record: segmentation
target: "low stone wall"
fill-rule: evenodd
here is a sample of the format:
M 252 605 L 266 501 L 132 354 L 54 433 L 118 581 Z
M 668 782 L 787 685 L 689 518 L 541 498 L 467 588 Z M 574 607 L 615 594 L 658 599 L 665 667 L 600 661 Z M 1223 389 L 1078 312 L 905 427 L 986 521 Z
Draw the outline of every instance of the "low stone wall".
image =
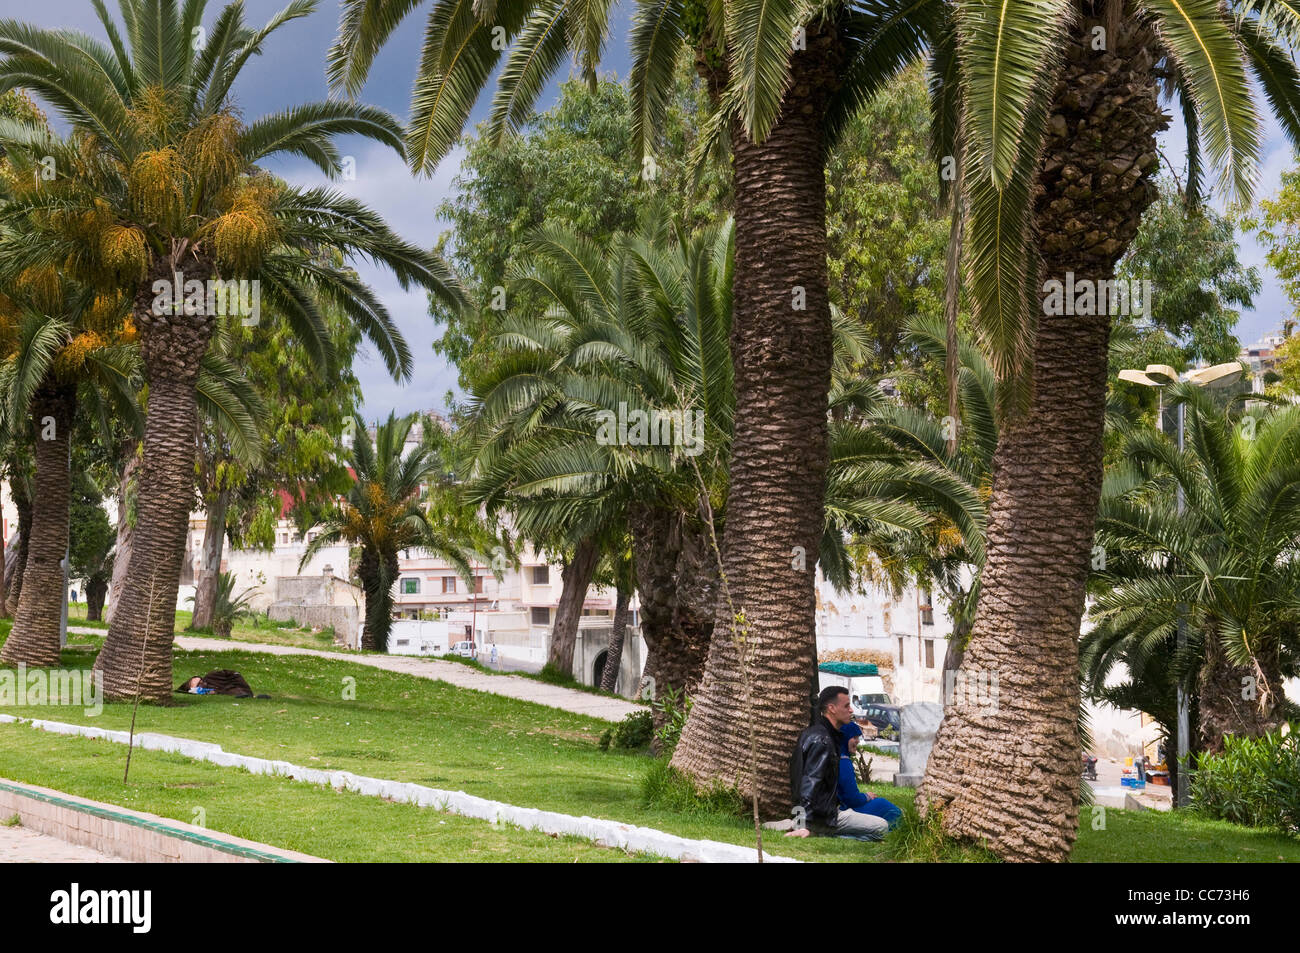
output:
M 44 788 L 0 779 L 0 821 L 17 815 L 25 828 L 134 862 L 263 863 L 296 862 L 328 862 L 308 855 L 271 847 L 180 822 L 93 801 Z
M 357 634 L 360 630 L 360 610 L 355 606 L 329 606 L 319 605 L 309 606 L 277 603 L 268 607 L 268 617 L 277 621 L 294 621 L 300 626 L 307 626 L 317 628 L 334 628 L 335 640 L 340 646 L 357 647 Z

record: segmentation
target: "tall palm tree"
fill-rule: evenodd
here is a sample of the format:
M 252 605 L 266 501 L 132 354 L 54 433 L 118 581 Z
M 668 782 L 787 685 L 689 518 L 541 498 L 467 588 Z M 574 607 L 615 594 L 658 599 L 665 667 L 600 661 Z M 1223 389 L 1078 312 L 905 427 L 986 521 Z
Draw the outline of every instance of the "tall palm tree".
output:
M 646 0 L 639 5 L 632 40 L 634 64 L 631 76 L 638 159 L 648 155 L 682 56 L 691 56 L 718 106 L 710 140 L 732 139 L 736 195 L 735 315 L 731 348 L 736 377 L 736 417 L 724 552 L 735 603 L 746 611 L 754 644 L 754 677 L 764 685 L 758 740 L 762 755 L 756 782 L 768 812 L 783 812 L 787 794 L 786 755 L 804 722 L 813 667 L 815 554 L 823 531 L 823 496 L 827 456 L 826 411 L 832 348 L 825 238 L 824 155 L 848 116 L 922 47 L 926 25 L 939 20 L 942 3 L 924 4 L 908 19 L 906 1 L 813 3 L 794 0 Z M 474 103 L 504 55 L 488 127 L 502 136 L 523 119 L 568 51 L 590 77 L 607 39 L 609 0 L 478 3 L 467 0 L 434 0 L 414 94 L 406 144 L 414 168 L 430 171 L 455 141 Z M 716 637 L 703 686 L 675 762 L 703 782 L 721 780 L 749 787 L 747 760 L 736 742 L 733 697 L 739 686 L 733 639 Z M 335 88 L 358 92 L 379 49 L 415 4 L 398 0 L 346 0 L 328 69 Z M 733 621 L 724 610 L 717 621 L 728 634 Z M 802 551 L 804 569 L 793 570 Z
M 230 89 L 243 68 L 280 26 L 313 12 L 315 0 L 294 0 L 258 31 L 244 25 L 242 4 L 229 4 L 218 15 L 200 49 L 193 42 L 207 5 L 203 0 L 123 0 L 121 29 L 100 2 L 93 3 L 109 44 L 79 33 L 36 29 L 13 21 L 0 21 L 0 91 L 23 86 L 52 103 L 73 128 L 68 148 L 35 131 L 3 137 L 0 144 L 34 171 L 48 155 L 58 173 L 53 182 L 27 179 L 11 210 L 36 222 L 44 237 L 25 251 L 32 264 L 58 264 L 92 287 L 123 291 L 132 297 L 132 319 L 139 332 L 149 392 L 135 527 L 127 584 L 96 666 L 104 672 L 106 697 L 169 698 L 173 615 L 192 495 L 197 377 L 216 320 L 210 309 L 159 298 L 172 281 L 257 280 L 263 303 L 287 320 L 323 361 L 329 361 L 316 297 L 337 303 L 364 330 L 395 377 L 410 373 L 411 356 L 384 307 L 370 289 L 344 268 L 323 265 L 310 252 L 322 244 L 384 264 L 406 285 L 416 282 L 458 307 L 462 297 L 442 260 L 403 241 L 365 206 L 326 189 L 303 190 L 272 181 L 256 164 L 275 154 L 301 155 L 333 177 L 340 171 L 335 135 L 358 134 L 401 150 L 401 127 L 381 109 L 340 102 L 301 105 L 246 124 L 235 114 Z
M 1057 308 L 1047 281 L 1108 281 L 1137 231 L 1142 212 L 1156 198 L 1157 134 L 1168 122 L 1160 107 L 1162 91 L 1180 106 L 1189 135 L 1189 194 L 1198 196 L 1205 162 L 1221 173 L 1228 196 L 1239 201 L 1249 196 L 1258 149 L 1259 114 L 1250 83 L 1257 80 L 1292 142 L 1300 142 L 1300 78 L 1288 54 L 1300 24 L 1293 7 L 1281 2 L 1219 4 L 1213 0 L 1056 0 L 1008 4 L 971 0 L 956 5 L 952 31 L 932 51 L 937 99 L 955 119 L 938 128 L 955 130 L 937 140 L 940 154 L 963 155 L 969 276 L 976 321 L 1001 383 L 1003 419 L 996 453 L 980 607 L 963 666 L 998 678 L 999 702 L 996 713 L 958 695 L 947 707 L 918 802 L 942 815 L 943 828 L 955 838 L 985 843 L 1008 860 L 1065 860 L 1075 837 L 1078 813 L 1078 641 L 1102 475 L 1102 440 L 1110 315 L 1107 308 Z M 1028 756 L 1040 767 L 1031 777 L 1020 770 Z
M 348 456 L 356 481 L 344 500 L 321 522 L 317 536 L 309 543 L 300 562 L 300 569 L 323 547 L 345 542 L 361 548 L 357 572 L 365 594 L 365 621 L 362 648 L 385 652 L 392 623 L 393 589 L 399 574 L 399 552 L 412 548 L 426 549 L 448 562 L 473 587 L 473 563 L 489 561 L 498 541 L 480 520 L 473 506 L 465 504 L 458 487 L 441 484 L 446 470 L 445 448 L 440 448 L 431 424 L 426 419 L 419 441 L 408 447 L 407 440 L 420 415 L 390 416 L 377 426 L 373 441 L 367 430 L 359 428 Z
M 68 555 L 71 493 L 71 437 L 78 408 L 94 417 L 106 413 L 101 404 L 117 403 L 108 413 L 134 414 L 134 392 L 129 383 L 137 368 L 124 326 L 126 300 L 93 296 L 88 290 L 61 279 L 53 269 L 26 269 L 16 282 L 0 281 L 0 348 L 6 355 L 0 370 L 0 411 L 8 428 L 29 427 L 35 463 L 27 553 L 13 630 L 0 655 L 0 661 L 44 666 L 59 665 L 61 622 L 66 595 L 65 562 Z M 0 258 L 14 246 L 15 235 L 0 235 Z M 29 234 L 16 240 L 31 241 Z
M 1165 652 L 1170 686 L 1180 681 L 1198 700 L 1200 749 L 1221 752 L 1225 733 L 1258 736 L 1280 727 L 1292 711 L 1282 688 L 1300 661 L 1300 563 L 1296 559 L 1300 518 L 1300 407 L 1287 406 L 1267 412 L 1253 411 L 1238 419 L 1209 395 L 1190 385 L 1181 385 L 1174 399 L 1187 405 L 1185 450 L 1180 454 L 1171 438 L 1143 427 L 1126 434 L 1123 470 L 1110 479 L 1102 499 L 1097 538 L 1107 555 L 1104 568 L 1095 574 L 1099 591 L 1090 616 L 1097 625 L 1083 640 L 1083 667 L 1094 687 L 1100 687 L 1118 659 L 1145 670 L 1151 658 Z M 1187 620 L 1187 648 L 1173 652 L 1179 618 Z M 1177 489 L 1186 501 L 1182 513 L 1174 503 Z

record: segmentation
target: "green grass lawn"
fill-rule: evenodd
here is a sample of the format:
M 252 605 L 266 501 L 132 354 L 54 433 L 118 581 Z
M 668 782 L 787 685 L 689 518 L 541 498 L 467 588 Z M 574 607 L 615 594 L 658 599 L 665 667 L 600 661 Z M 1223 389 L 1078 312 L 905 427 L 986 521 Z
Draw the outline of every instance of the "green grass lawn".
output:
M 130 780 L 122 783 L 125 747 L 107 742 L 61 737 L 14 726 L 0 726 L 0 775 L 192 824 L 201 820 L 206 828 L 336 861 L 419 861 L 618 862 L 655 859 L 600 847 L 580 838 L 558 837 L 345 792 L 220 767 L 165 753 L 138 750 L 133 754 Z
M 216 668 L 237 668 L 267 700 L 179 696 L 174 707 L 140 706 L 136 729 L 219 743 L 228 751 L 466 792 L 512 804 L 620 820 L 694 837 L 751 845 L 754 835 L 747 819 L 704 813 L 687 816 L 641 803 L 641 782 L 653 762 L 645 753 L 598 749 L 597 741 L 609 722 L 417 677 L 311 656 L 272 656 L 230 651 L 177 652 L 174 665 L 175 681 Z M 1105 830 L 1093 830 L 1086 810 L 1074 858 L 1081 861 L 1300 859 L 1300 840 L 1182 816 L 1108 810 Z M 52 781 L 47 771 L 64 762 L 50 753 L 92 743 L 44 735 L 22 726 L 0 726 L 5 756 L 0 774 L 110 801 L 112 771 L 86 776 L 94 791 L 71 787 L 81 769 L 65 771 Z M 176 761 L 149 752 L 131 769 L 134 793 L 154 805 L 143 809 L 188 820 L 193 799 L 171 788 Z M 768 832 L 766 845 L 776 853 L 807 859 L 850 861 L 884 858 L 884 845 L 829 839 L 794 840 Z M 5 713 L 119 729 L 129 728 L 132 706 L 116 703 L 94 718 L 79 708 L 6 708 Z M 304 794 L 278 823 L 310 827 L 317 824 L 315 795 Z M 278 791 L 312 786 L 201 765 L 194 768 L 238 775 L 251 793 L 271 784 Z M 869 788 L 910 810 L 913 791 L 874 784 Z M 71 646 L 64 656 L 66 666 L 89 666 L 94 655 L 83 647 Z M 120 746 L 102 745 L 100 757 L 120 767 L 124 754 Z M 45 754 L 29 759 L 11 758 L 7 752 L 39 749 Z M 209 811 L 209 826 L 265 840 L 221 825 Z M 375 799 L 360 798 L 363 814 L 366 802 L 383 811 Z M 268 842 L 321 852 L 271 838 Z M 355 700 L 343 697 L 355 686 Z
M 258 616 L 254 619 L 242 618 L 232 626 L 231 640 L 328 650 L 349 651 L 335 644 L 331 631 L 313 631 L 308 627 L 301 627 L 290 621 L 274 621 L 265 616 Z M 68 614 L 69 625 L 81 628 L 94 628 L 106 631 L 109 625 L 101 621 L 86 621 L 86 603 L 69 603 Z M 178 635 L 215 638 L 209 630 L 191 630 L 192 611 L 178 610 L 175 617 L 174 631 Z M 70 633 L 70 642 L 79 633 Z

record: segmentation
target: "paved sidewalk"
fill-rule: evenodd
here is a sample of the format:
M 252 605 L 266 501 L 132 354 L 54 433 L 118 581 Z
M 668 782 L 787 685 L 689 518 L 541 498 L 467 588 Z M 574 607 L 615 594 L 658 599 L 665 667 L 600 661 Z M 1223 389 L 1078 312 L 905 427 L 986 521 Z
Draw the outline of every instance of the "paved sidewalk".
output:
M 644 710 L 646 706 L 628 701 L 551 685 L 535 680 L 506 675 L 488 675 L 462 664 L 421 657 L 357 654 L 202 637 L 176 636 L 173 644 L 188 651 L 243 651 L 276 655 L 312 655 L 445 682 L 456 686 L 514 698 L 614 722 L 620 721 L 629 714 Z M 104 630 L 70 626 L 68 631 L 102 635 Z
M 0 863 L 123 863 L 123 860 L 90 848 L 71 844 L 58 838 L 19 826 L 7 827 L 0 826 Z
M 489 675 L 459 663 L 417 657 L 344 653 L 293 647 L 196 637 L 178 636 L 174 641 L 178 647 L 192 651 L 238 650 L 279 655 L 312 655 L 445 682 L 464 688 L 500 695 L 616 722 L 637 711 L 644 710 L 644 706 L 621 699 L 616 699 L 509 675 Z

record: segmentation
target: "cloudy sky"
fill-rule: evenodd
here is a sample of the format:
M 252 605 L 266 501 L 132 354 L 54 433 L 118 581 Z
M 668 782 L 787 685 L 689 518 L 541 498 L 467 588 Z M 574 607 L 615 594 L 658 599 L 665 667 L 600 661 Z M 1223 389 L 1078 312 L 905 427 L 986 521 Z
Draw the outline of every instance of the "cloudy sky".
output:
M 368 344 L 356 370 L 365 394 L 364 414 L 370 418 L 386 416 L 389 410 L 443 409 L 445 392 L 455 387 L 456 371 L 431 350 L 438 331 L 428 313 L 424 292 L 403 292 L 387 271 L 361 263 L 356 267 L 386 303 L 410 345 L 417 366 L 410 382 L 394 383 Z M 267 44 L 265 53 L 248 64 L 233 92 L 238 105 L 247 119 L 327 96 L 323 60 L 337 28 L 337 4 L 324 0 L 313 15 L 282 27 Z M 458 152 L 449 156 L 431 177 L 415 178 L 391 151 L 360 139 L 340 141 L 341 151 L 356 159 L 356 180 L 333 183 L 333 187 L 353 196 L 380 212 L 400 235 L 423 246 L 432 246 L 447 225 L 436 217 L 436 208 L 449 192 L 460 161 Z M 377 59 L 362 98 L 403 118 L 408 114 L 409 96 L 428 7 L 427 3 L 410 16 Z M 1265 286 L 1252 311 L 1244 314 L 1236 330 L 1242 342 L 1252 342 L 1278 326 L 1290 309 L 1276 276 L 1267 269 L 1261 248 L 1248 236 L 1242 236 L 1241 257 L 1246 264 L 1259 266 Z M 41 26 L 79 29 L 101 39 L 105 38 L 88 0 L 44 0 L 24 6 L 18 18 Z M 1281 172 L 1291 164 L 1290 150 L 1278 127 L 1270 121 L 1264 149 L 1259 195 L 1271 195 L 1278 189 Z M 625 77 L 629 61 L 626 40 L 633 3 L 622 0 L 613 18 L 610 48 L 601 68 Z M 269 165 L 276 174 L 301 185 L 323 184 L 323 176 L 312 166 L 296 159 Z M 288 0 L 245 0 L 246 22 L 259 27 Z M 1182 164 L 1185 153 L 1180 117 L 1165 137 L 1163 150 L 1172 163 Z M 210 0 L 206 22 L 210 24 L 223 4 L 220 0 Z M 486 95 L 470 119 L 475 123 L 487 114 Z M 554 84 L 543 99 L 543 109 L 554 99 Z

